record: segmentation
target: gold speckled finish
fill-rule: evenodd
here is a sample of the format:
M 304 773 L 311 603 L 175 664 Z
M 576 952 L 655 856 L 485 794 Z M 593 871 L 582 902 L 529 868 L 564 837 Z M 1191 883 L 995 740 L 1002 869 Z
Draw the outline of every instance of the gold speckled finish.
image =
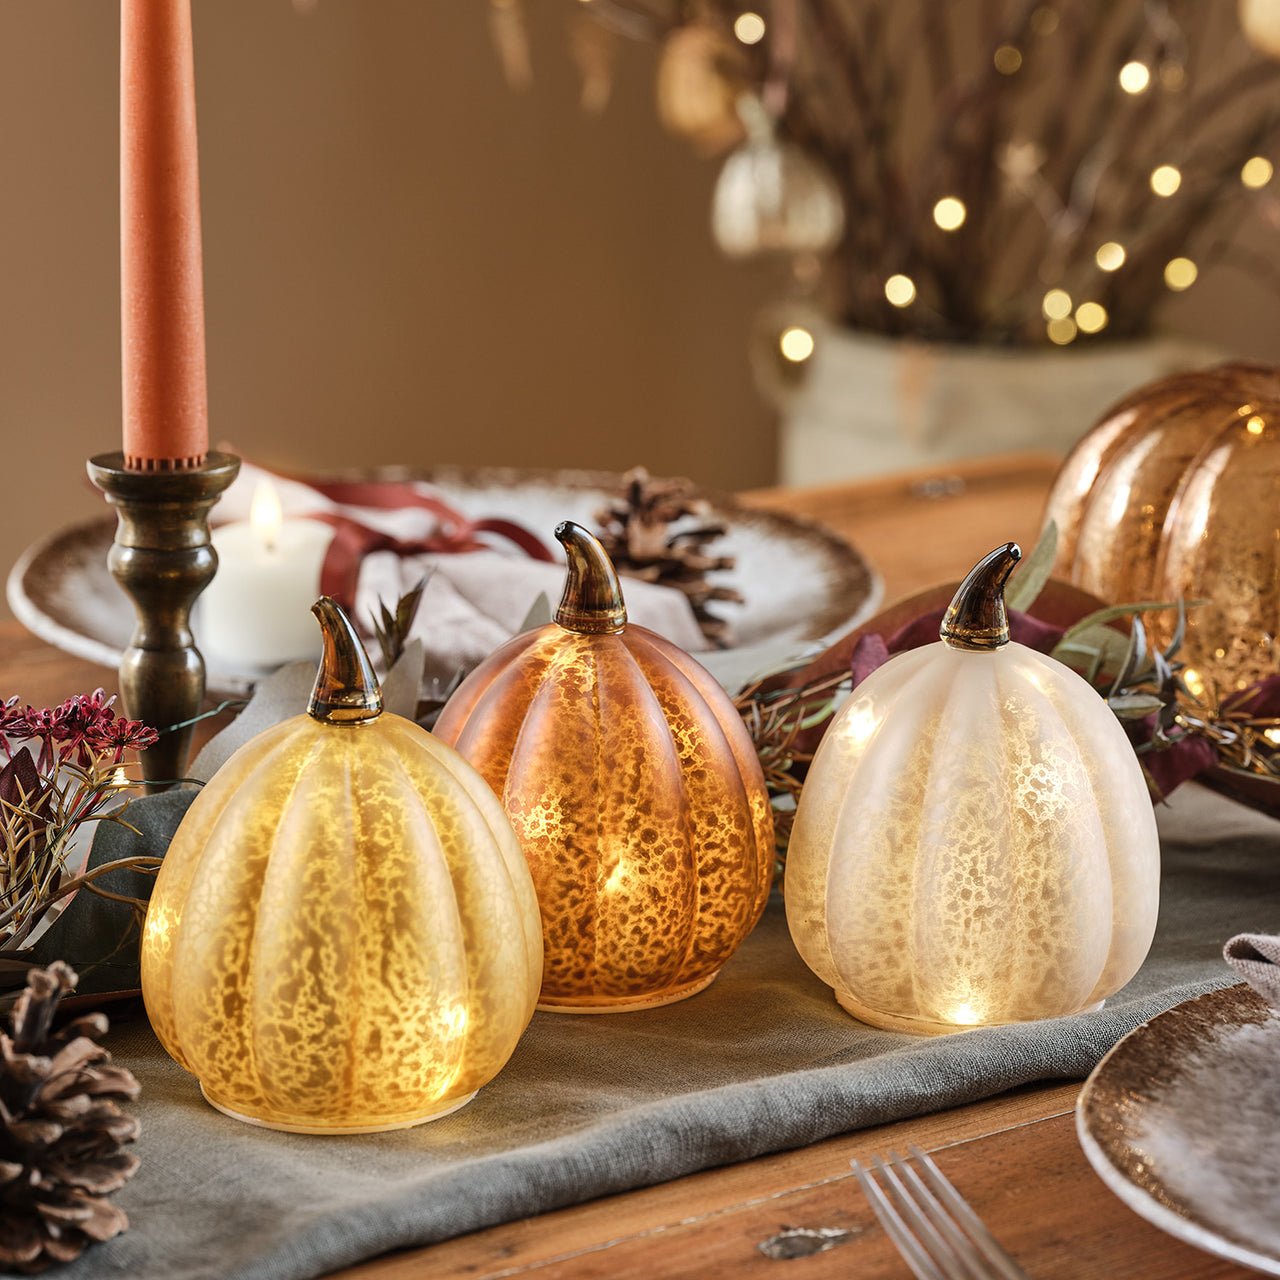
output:
M 1125 736 L 1103 700 L 1070 669 L 1015 642 L 989 653 L 962 652 L 941 642 L 896 656 L 857 687 L 828 729 L 809 772 L 789 845 L 786 884 L 787 921 L 800 954 L 849 1012 L 873 1025 L 924 1033 L 1061 1016 L 1093 1006 L 1128 982 L 1147 953 L 1157 920 L 1159 857 L 1155 823 L 1143 776 Z
M 364 723 L 332 725 L 302 714 L 269 729 L 237 751 L 194 801 L 172 842 L 152 894 L 142 944 L 142 983 L 149 1016 L 165 1049 L 199 1080 L 209 1102 L 232 1115 L 269 1127 L 335 1133 L 411 1126 L 456 1108 L 503 1067 L 533 1014 L 541 973 L 541 939 L 533 887 L 514 835 L 488 786 L 457 754 L 405 719 L 387 713 Z
M 1276 512 L 1280 503 L 1280 371 L 1263 366 L 1236 364 L 1156 381 L 1121 402 L 1080 442 L 1064 463 L 1049 498 L 1045 518 L 1058 522 L 1060 537 L 1055 573 L 1112 603 L 1204 598 L 1212 603 L 1191 612 L 1182 657 L 1199 677 L 1226 693 L 1280 670 L 1280 563 Z M 1175 618 L 1150 615 L 1155 641 L 1168 644 Z
M 546 956 L 540 1007 L 583 1012 L 604 1012 L 671 1002 L 703 988 L 756 924 L 767 899 L 773 863 L 772 820 L 763 776 L 749 737 L 728 696 L 697 662 L 658 635 L 633 625 L 613 634 L 581 634 L 554 623 L 514 638 L 482 664 L 455 693 L 437 723 L 436 733 L 470 760 L 502 799 L 529 863 L 542 912 Z

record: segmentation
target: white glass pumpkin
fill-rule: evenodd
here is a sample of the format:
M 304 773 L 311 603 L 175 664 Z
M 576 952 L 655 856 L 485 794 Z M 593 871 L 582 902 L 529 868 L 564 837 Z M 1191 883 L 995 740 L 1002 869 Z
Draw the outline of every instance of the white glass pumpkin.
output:
M 1149 949 L 1158 913 L 1159 848 L 1151 801 L 1134 752 L 1114 715 L 1086 681 L 1056 660 L 1009 640 L 1002 587 L 1021 554 L 1013 543 L 989 554 L 962 584 L 943 622 L 940 642 L 896 656 L 856 687 L 823 738 L 804 787 L 789 847 L 785 890 L 789 928 L 800 954 L 848 1012 L 874 1026 L 925 1033 L 1054 1017 L 1093 1008 L 1133 977 Z

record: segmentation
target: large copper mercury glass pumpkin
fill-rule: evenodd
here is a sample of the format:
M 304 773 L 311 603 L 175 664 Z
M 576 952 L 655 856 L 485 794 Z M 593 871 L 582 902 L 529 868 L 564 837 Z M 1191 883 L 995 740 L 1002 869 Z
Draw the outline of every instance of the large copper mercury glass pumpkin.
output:
M 1203 600 L 1209 603 L 1190 610 L 1181 658 L 1189 665 L 1188 681 L 1229 694 L 1280 669 L 1280 370 L 1252 364 L 1231 364 L 1158 380 L 1136 391 L 1109 411 L 1069 454 L 1054 483 L 1045 515 L 1060 528 L 1056 574 L 1109 602 Z M 1157 643 L 1167 645 L 1176 621 L 1172 612 L 1149 619 Z
M 1119 722 L 1091 686 L 1062 663 L 1010 640 L 1001 591 L 1019 553 L 1011 543 L 987 556 L 963 582 L 943 622 L 940 642 L 897 655 L 856 687 L 825 734 L 806 780 L 788 850 L 786 889 L 787 922 L 800 955 L 849 1013 L 875 1026 L 924 1033 L 1061 1016 L 1090 1008 L 1123 986 L 1139 968 L 1155 932 L 1160 855 L 1154 818 L 1142 772 Z
M 350 622 L 327 598 L 315 606 L 324 632 L 324 656 L 309 711 L 264 731 L 235 753 L 195 799 L 174 837 L 153 889 L 142 942 L 142 984 L 149 1018 L 166 1051 L 197 1078 L 208 1101 L 230 1116 L 267 1127 L 317 1133 L 361 1132 L 412 1126 L 458 1108 L 500 1070 L 532 1016 L 541 974 L 540 923 L 530 877 L 510 826 L 486 783 L 458 755 L 411 722 L 383 711 L 376 680 Z
M 501 798 L 529 862 L 541 910 L 546 954 L 539 1007 L 568 1012 L 609 1012 L 670 1003 L 704 988 L 757 922 L 767 899 L 774 857 L 769 799 L 753 744 L 727 694 L 695 660 L 656 634 L 628 623 L 618 579 L 602 547 L 588 531 L 568 521 L 555 530 L 569 557 L 566 586 L 554 622 L 511 639 L 475 670 L 452 696 L 434 731 L 475 765 Z

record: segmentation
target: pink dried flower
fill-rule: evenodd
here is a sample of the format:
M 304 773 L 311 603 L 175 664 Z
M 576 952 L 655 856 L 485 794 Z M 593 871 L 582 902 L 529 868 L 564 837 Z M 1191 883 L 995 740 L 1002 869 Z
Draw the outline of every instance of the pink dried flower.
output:
M 75 830 L 84 822 L 108 816 L 124 785 L 114 774 L 128 749 L 143 750 L 155 742 L 159 734 L 141 721 L 119 718 L 111 705 L 116 701 L 100 688 L 89 694 L 75 695 L 54 708 L 19 708 L 16 697 L 0 704 L 0 745 L 12 758 L 0 773 L 0 948 L 18 946 L 61 892 L 67 843 Z M 31 748 L 14 751 L 13 744 L 29 743 Z
M 121 718 L 102 722 L 95 731 L 94 740 L 100 751 L 114 750 L 113 764 L 119 764 L 125 751 L 129 749 L 142 750 L 154 744 L 159 737 L 157 730 L 146 725 L 141 720 L 128 720 Z
M 18 740 L 25 737 L 25 733 L 18 733 L 19 727 L 25 728 L 26 720 L 24 711 L 18 707 L 19 696 L 15 695 L 0 705 L 0 750 L 11 755 L 12 749 L 9 740 L 11 736 Z
M 38 740 L 41 744 L 37 763 L 41 772 L 49 771 L 74 754 L 80 767 L 88 767 L 97 753 L 116 748 L 121 738 L 111 730 L 117 718 L 112 706 L 116 697 L 99 688 L 90 694 L 74 695 L 56 707 L 39 709 L 28 706 L 19 711 L 17 697 L 10 698 L 0 709 L 0 748 L 11 753 L 11 743 Z M 149 744 L 130 740 L 126 745 L 140 748 Z

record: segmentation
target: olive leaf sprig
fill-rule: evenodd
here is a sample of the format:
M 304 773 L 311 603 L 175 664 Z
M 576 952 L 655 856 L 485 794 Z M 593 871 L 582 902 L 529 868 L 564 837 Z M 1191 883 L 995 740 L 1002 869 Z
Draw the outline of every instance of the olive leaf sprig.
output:
M 1199 692 L 1184 678 L 1185 665 L 1176 659 L 1185 635 L 1186 609 L 1206 602 L 1196 601 L 1189 605 L 1147 603 L 1099 610 L 1068 630 L 1052 654 L 1078 670 L 1083 658 L 1087 664 L 1081 673 L 1106 699 L 1113 712 L 1129 725 L 1149 721 L 1149 736 L 1131 734 L 1139 758 L 1198 739 L 1212 747 L 1219 763 L 1263 776 L 1280 776 L 1280 717 L 1266 714 L 1265 684 L 1223 698 L 1212 685 Z M 1149 645 L 1140 614 L 1177 607 L 1177 622 L 1169 644 L 1162 650 Z M 1131 614 L 1130 634 L 1127 643 L 1107 622 Z

